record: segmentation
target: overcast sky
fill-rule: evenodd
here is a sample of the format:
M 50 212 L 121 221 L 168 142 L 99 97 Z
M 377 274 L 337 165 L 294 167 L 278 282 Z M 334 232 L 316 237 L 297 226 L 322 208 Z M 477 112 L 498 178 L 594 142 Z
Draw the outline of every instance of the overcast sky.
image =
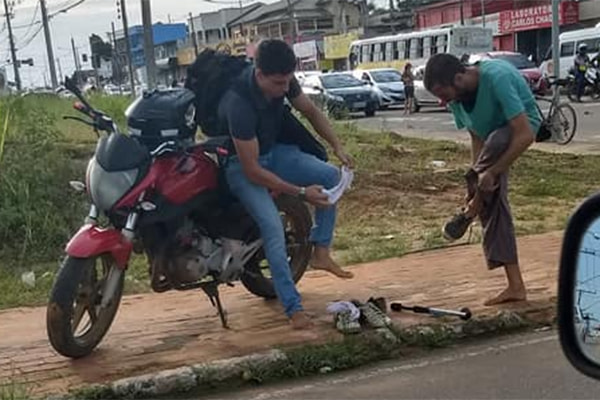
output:
M 55 57 L 60 59 L 63 75 L 73 73 L 74 67 L 70 38 L 74 38 L 80 53 L 89 53 L 89 36 L 93 33 L 100 34 L 105 40 L 111 28 L 111 22 L 115 22 L 118 31 L 123 23 L 117 19 L 117 0 L 86 0 L 83 4 L 65 14 L 60 14 L 51 19 L 51 30 Z M 39 29 L 40 13 L 36 8 L 38 0 L 18 0 L 14 10 L 15 17 L 12 21 L 14 29 L 19 60 L 33 57 L 35 65 L 33 68 L 26 65 L 19 69 L 24 86 L 44 85 L 44 72 L 48 81 L 47 58 L 43 30 L 27 45 L 28 39 Z M 189 12 L 196 14 L 215 10 L 227 6 L 222 4 L 217 5 L 205 0 L 151 0 L 153 21 L 169 22 L 169 15 L 173 22 L 184 22 Z M 5 23 L 4 10 L 1 1 L 0 3 L 0 66 L 4 65 L 10 58 L 9 42 Z M 127 0 L 127 9 L 130 27 L 141 23 L 141 0 Z M 76 0 L 46 0 L 49 14 L 76 2 Z M 13 76 L 11 65 L 5 65 L 11 81 Z M 31 21 L 38 22 L 29 29 Z M 244 0 L 244 4 L 249 4 L 252 0 Z M 229 0 L 215 0 L 221 3 Z M 236 0 L 231 4 L 240 4 Z

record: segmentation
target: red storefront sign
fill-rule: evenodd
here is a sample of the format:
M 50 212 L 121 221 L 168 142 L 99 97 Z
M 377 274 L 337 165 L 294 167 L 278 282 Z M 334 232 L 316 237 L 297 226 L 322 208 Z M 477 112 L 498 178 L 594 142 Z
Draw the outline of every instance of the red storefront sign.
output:
M 552 6 L 548 4 L 534 7 L 504 11 L 500 12 L 499 17 L 499 34 L 503 34 L 521 31 L 548 28 L 552 26 Z M 559 25 L 567 25 L 579 22 L 579 4 L 573 1 L 560 2 Z

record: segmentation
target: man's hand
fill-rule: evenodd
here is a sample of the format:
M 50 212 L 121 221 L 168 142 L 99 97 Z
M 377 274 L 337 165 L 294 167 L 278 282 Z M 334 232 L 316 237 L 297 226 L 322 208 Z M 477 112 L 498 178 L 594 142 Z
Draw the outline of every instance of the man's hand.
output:
M 339 160 L 346 166 L 349 168 L 353 168 L 354 164 L 354 162 L 351 156 L 345 152 L 344 148 L 341 146 L 334 148 L 334 153 Z
M 312 185 L 306 188 L 305 196 L 307 201 L 317 207 L 327 207 L 332 205 L 329 202 L 328 197 L 323 191 L 323 187 L 319 185 Z
M 490 192 L 494 190 L 497 186 L 496 177 L 489 169 L 479 174 L 478 179 L 478 183 L 480 190 L 486 192 Z

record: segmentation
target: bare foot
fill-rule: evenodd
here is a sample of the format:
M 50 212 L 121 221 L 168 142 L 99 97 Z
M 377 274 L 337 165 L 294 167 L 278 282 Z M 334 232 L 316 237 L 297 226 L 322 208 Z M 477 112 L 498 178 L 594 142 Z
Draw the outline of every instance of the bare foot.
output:
M 501 304 L 506 303 L 513 302 L 526 301 L 526 293 L 525 289 L 515 290 L 508 288 L 495 297 L 489 299 L 483 304 L 486 306 L 492 306 Z
M 309 329 L 313 327 L 313 323 L 307 314 L 303 311 L 299 311 L 295 313 L 290 317 L 290 323 L 293 329 L 300 330 Z
M 344 271 L 337 263 L 330 259 L 324 262 L 318 261 L 313 257 L 310 262 L 311 267 L 316 270 L 320 270 L 328 272 L 340 278 L 345 279 L 352 279 L 354 276 L 354 274 L 348 271 Z

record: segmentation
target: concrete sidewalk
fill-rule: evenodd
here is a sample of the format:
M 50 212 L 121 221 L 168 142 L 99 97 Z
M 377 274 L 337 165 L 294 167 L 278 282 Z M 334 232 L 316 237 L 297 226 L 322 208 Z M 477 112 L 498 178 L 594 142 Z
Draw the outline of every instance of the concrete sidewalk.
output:
M 504 288 L 505 280 L 502 270 L 491 272 L 485 269 L 480 245 L 472 245 L 414 254 L 400 258 L 354 266 L 355 279 L 348 281 L 339 280 L 323 272 L 309 271 L 299 285 L 307 310 L 316 315 L 317 325 L 312 331 L 300 332 L 291 330 L 277 302 L 267 302 L 248 293 L 241 285 L 223 290 L 223 302 L 229 314 L 230 330 L 223 330 L 215 311 L 201 292 L 174 292 L 129 296 L 123 299 L 120 310 L 111 329 L 97 350 L 90 357 L 73 361 L 62 357 L 53 352 L 46 338 L 45 308 L 23 308 L 0 311 L 0 384 L 9 381 L 31 382 L 35 393 L 65 393 L 68 389 L 95 383 L 102 383 L 126 377 L 210 361 L 261 352 L 277 347 L 326 341 L 339 337 L 325 308 L 329 301 L 355 299 L 365 300 L 371 296 L 384 296 L 390 301 L 448 308 L 469 307 L 477 317 L 497 314 L 498 308 L 482 307 L 483 300 Z M 520 238 L 519 243 L 521 261 L 529 291 L 529 301 L 509 307 L 524 312 L 552 312 L 556 294 L 558 263 L 562 232 Z M 390 315 L 400 327 L 436 321 L 428 317 L 403 313 Z

